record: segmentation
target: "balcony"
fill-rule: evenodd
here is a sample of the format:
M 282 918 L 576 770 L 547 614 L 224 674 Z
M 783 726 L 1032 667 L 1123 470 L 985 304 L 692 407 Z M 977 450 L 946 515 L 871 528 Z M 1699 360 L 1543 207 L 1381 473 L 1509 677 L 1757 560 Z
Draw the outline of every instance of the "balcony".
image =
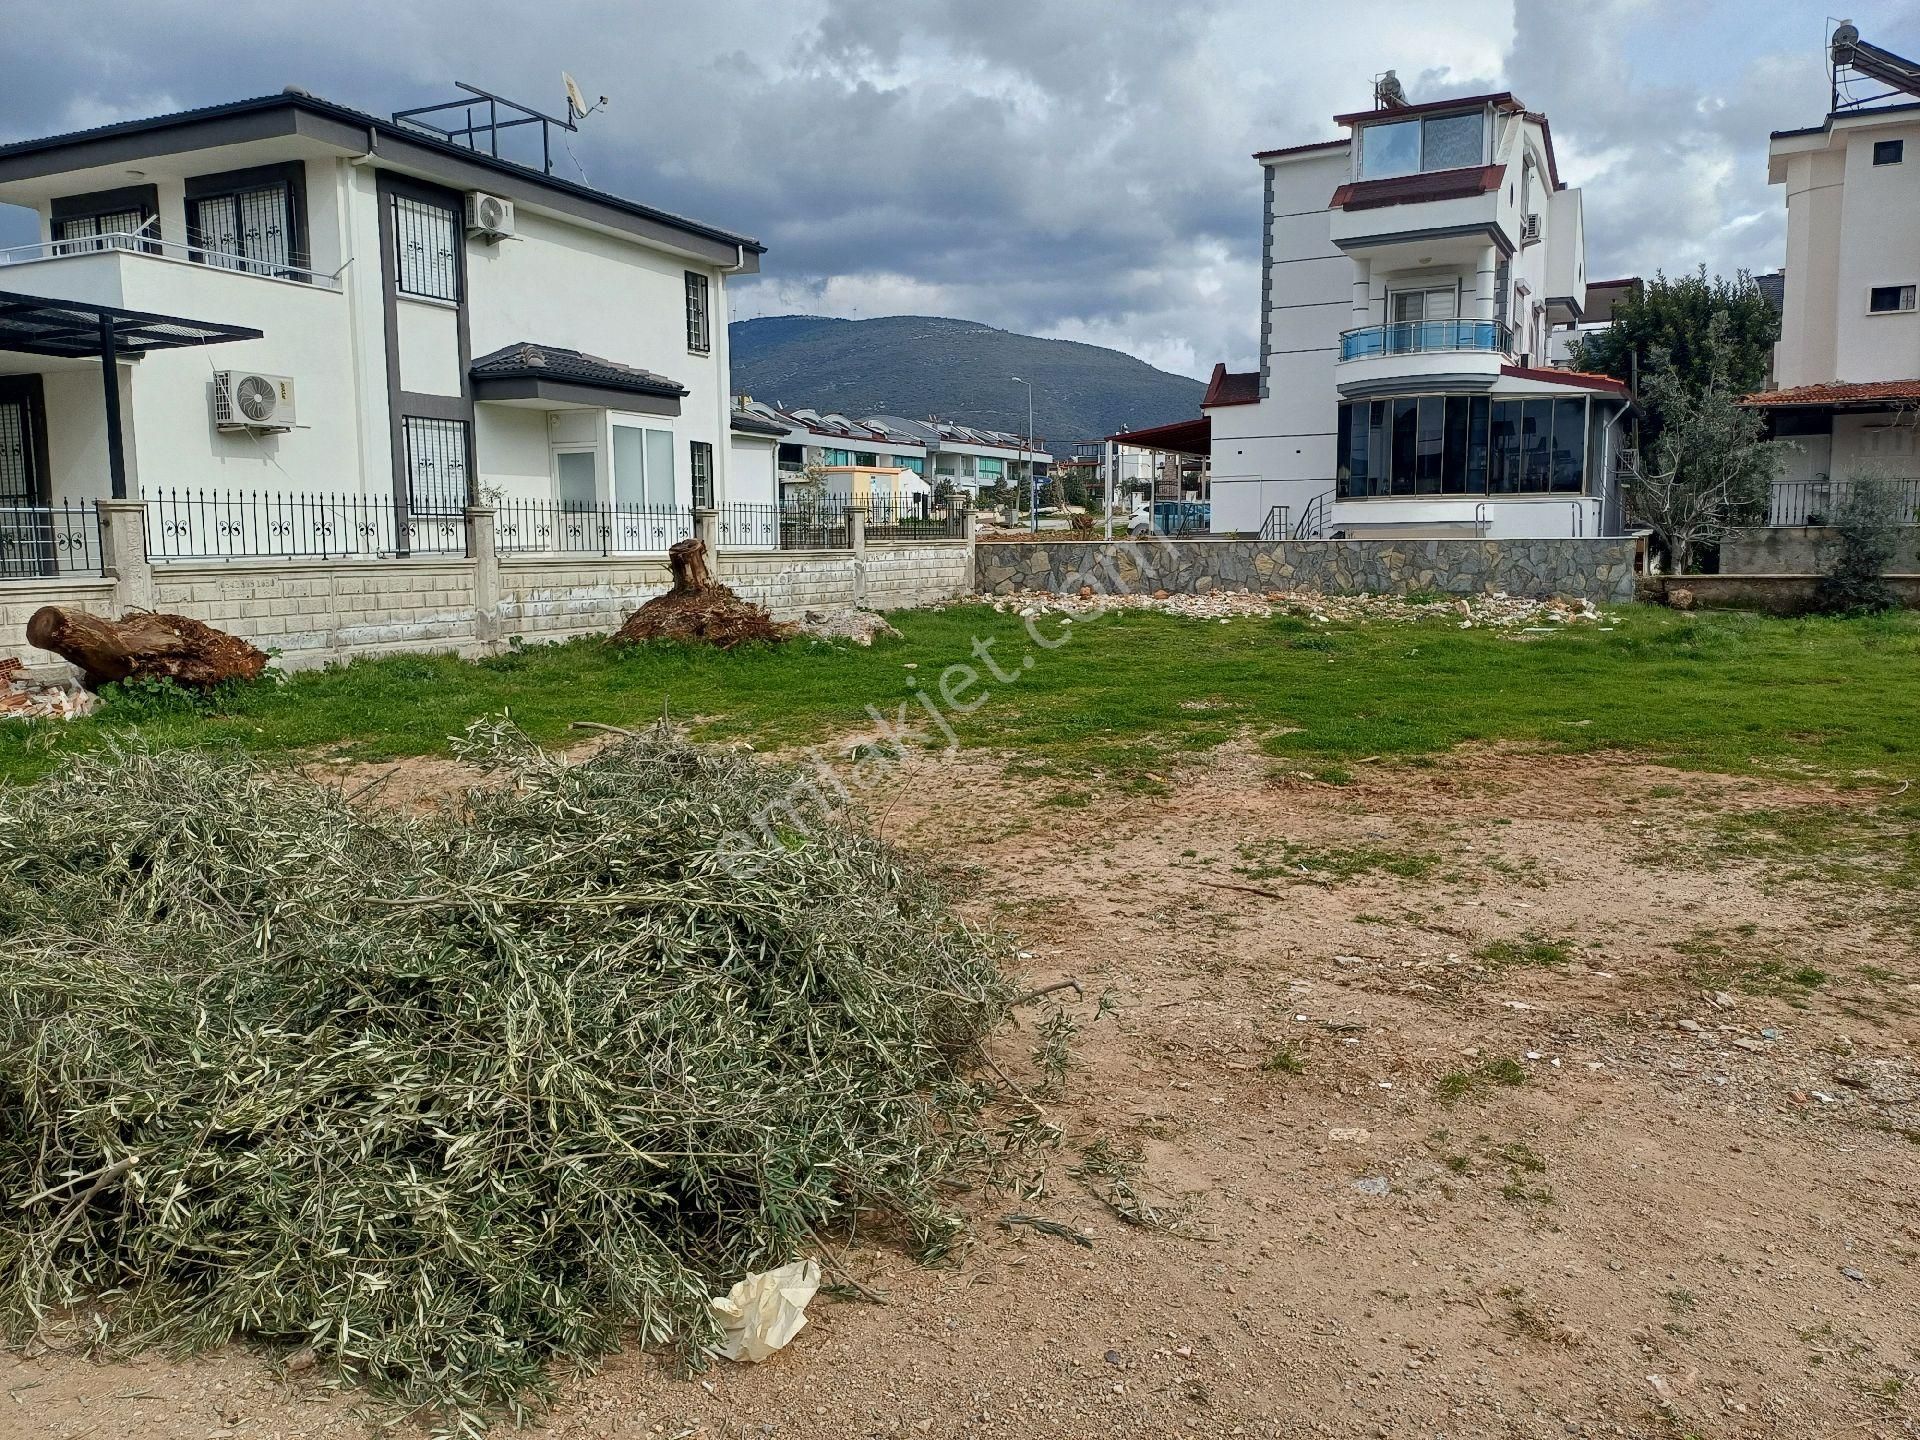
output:
M 1512 336 L 1509 327 L 1494 321 L 1453 319 L 1411 322 L 1363 327 L 1342 332 L 1340 358 L 1342 362 L 1445 352 L 1479 352 L 1506 356 L 1512 353 Z

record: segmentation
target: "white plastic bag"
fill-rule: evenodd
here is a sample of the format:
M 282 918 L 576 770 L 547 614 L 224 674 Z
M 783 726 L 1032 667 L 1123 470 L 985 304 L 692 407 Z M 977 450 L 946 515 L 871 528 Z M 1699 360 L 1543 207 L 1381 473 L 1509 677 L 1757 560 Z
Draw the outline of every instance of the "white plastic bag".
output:
M 710 1309 L 723 1328 L 724 1340 L 712 1352 L 730 1360 L 757 1363 L 787 1345 L 807 1323 L 805 1308 L 819 1288 L 820 1272 L 817 1262 L 804 1259 L 768 1272 L 750 1275 L 732 1286 L 728 1296 L 711 1298 Z

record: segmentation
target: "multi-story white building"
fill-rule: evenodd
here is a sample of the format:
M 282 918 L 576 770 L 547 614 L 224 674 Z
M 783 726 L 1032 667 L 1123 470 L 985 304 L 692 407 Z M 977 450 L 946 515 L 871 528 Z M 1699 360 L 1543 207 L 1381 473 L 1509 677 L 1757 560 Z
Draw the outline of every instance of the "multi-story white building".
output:
M 1788 219 L 1781 336 L 1774 353 L 1774 389 L 1749 398 L 1768 413 L 1774 436 L 1791 441 L 1774 495 L 1773 524 L 1802 524 L 1829 510 L 1832 485 L 1868 473 L 1909 481 L 1920 500 L 1920 466 L 1913 415 L 1920 395 L 1920 164 L 1920 98 L 1879 105 L 1889 83 L 1897 94 L 1920 95 L 1920 67 L 1860 40 L 1858 30 L 1844 22 L 1832 36 L 1833 106 L 1820 125 L 1773 132 L 1769 149 L 1769 181 L 1783 187 Z M 1875 92 L 1862 102 L 1849 97 L 1861 88 Z
M 1548 119 L 1505 92 L 1409 105 L 1390 82 L 1373 110 L 1334 117 L 1349 132 L 1345 138 L 1263 152 L 1264 232 L 1261 367 L 1256 375 L 1217 374 L 1202 409 L 1210 422 L 1211 529 L 1227 533 L 1543 537 L 1616 533 L 1619 525 L 1615 471 L 1628 395 L 1619 381 L 1551 367 L 1554 331 L 1583 321 L 1587 283 L 1581 192 L 1560 181 Z
M 757 268 L 763 247 L 751 238 L 581 185 L 491 153 L 501 135 L 449 133 L 420 117 L 383 119 L 292 90 L 271 96 L 0 147 L 0 200 L 38 211 L 42 240 L 0 255 L 0 503 L 144 496 L 182 489 L 380 498 L 403 516 L 453 516 L 482 498 L 665 508 L 777 499 L 774 450 L 782 430 L 732 411 L 728 378 L 726 279 Z
M 1019 486 L 1032 474 L 1046 475 L 1052 455 L 1016 435 L 938 420 L 919 421 L 885 413 L 856 418 L 800 406 L 787 411 L 749 397 L 737 397 L 738 412 L 786 429 L 777 454 L 782 482 L 790 485 L 807 466 L 901 469 L 925 480 L 930 488 L 945 480 L 958 489 L 976 493 L 1005 483 Z

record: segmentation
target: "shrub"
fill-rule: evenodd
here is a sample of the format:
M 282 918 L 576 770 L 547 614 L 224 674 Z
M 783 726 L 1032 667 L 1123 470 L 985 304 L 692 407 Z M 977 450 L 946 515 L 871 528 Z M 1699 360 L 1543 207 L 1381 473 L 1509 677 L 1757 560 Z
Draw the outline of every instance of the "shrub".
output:
M 1832 518 L 1838 544 L 1834 559 L 1816 589 L 1815 607 L 1827 614 L 1874 614 L 1897 608 L 1899 599 L 1885 577 L 1895 553 L 1901 524 L 1912 517 L 1903 512 L 1901 488 L 1896 482 L 1877 475 L 1860 475 L 1846 482 L 1842 498 Z

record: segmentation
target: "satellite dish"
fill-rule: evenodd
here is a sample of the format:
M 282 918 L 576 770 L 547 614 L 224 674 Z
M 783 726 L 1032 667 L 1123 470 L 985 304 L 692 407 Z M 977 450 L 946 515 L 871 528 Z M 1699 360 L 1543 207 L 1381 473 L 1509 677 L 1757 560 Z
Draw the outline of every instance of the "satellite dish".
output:
M 588 114 L 588 108 L 582 92 L 571 74 L 563 71 L 562 77 L 571 116 L 581 119 Z

